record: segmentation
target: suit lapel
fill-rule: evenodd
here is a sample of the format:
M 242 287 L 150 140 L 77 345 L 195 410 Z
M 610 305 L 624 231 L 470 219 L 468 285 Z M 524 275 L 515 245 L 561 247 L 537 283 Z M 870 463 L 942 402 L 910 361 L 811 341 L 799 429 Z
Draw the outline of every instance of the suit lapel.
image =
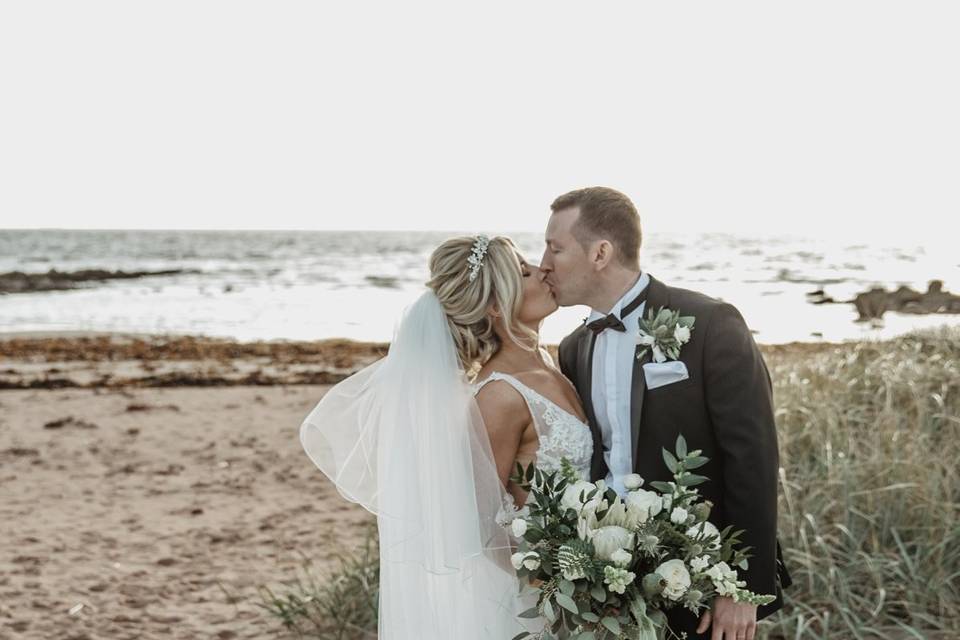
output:
M 645 377 L 641 366 L 652 361 L 652 350 L 648 349 L 642 358 L 636 358 L 642 348 L 639 344 L 635 349 L 633 364 L 631 386 L 631 410 L 630 414 L 631 434 L 631 454 L 635 467 L 638 442 L 641 430 L 642 412 L 646 388 Z M 647 298 L 643 308 L 643 317 L 646 317 L 650 309 L 657 309 L 662 306 L 669 307 L 669 294 L 665 285 L 651 276 Z M 628 333 L 635 336 L 639 328 L 632 323 L 627 328 Z
M 594 445 L 594 453 L 591 464 L 591 472 L 596 480 L 602 471 L 602 436 L 596 418 L 592 400 L 592 379 L 593 371 L 592 365 L 596 334 L 589 330 L 584 330 L 579 338 L 577 356 L 577 379 L 580 384 L 579 393 L 587 416 L 588 424 L 592 433 Z

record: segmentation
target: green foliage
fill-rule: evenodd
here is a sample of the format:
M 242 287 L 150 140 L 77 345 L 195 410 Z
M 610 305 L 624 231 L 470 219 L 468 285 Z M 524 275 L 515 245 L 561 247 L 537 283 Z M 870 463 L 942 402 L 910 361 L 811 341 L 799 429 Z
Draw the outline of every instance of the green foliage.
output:
M 376 638 L 379 585 L 379 561 L 376 526 L 372 524 L 365 529 L 362 545 L 355 551 L 337 555 L 337 568 L 323 579 L 317 580 L 310 559 L 303 562 L 297 578 L 284 584 L 280 594 L 264 585 L 259 588 L 261 602 L 256 604 L 278 620 L 281 625 L 301 638 L 316 638 L 322 640 L 363 640 Z
M 960 637 L 960 404 L 960 330 L 943 328 L 915 332 L 892 341 L 851 343 L 826 348 L 812 354 L 768 354 L 766 358 L 775 387 L 781 474 L 779 527 L 785 558 L 795 584 L 785 591 L 785 608 L 759 627 L 766 635 L 801 640 L 864 638 L 923 638 L 932 640 Z

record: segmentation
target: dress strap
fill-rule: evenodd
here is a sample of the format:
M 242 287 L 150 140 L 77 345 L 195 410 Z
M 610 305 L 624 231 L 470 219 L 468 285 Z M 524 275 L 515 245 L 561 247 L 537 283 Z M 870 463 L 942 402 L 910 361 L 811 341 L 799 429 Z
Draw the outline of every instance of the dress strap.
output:
M 496 380 L 501 380 L 506 382 L 516 389 L 525 399 L 529 401 L 529 388 L 513 376 L 497 371 L 493 371 L 484 380 L 478 383 L 474 384 L 474 395 L 480 391 L 487 383 Z
M 506 382 L 512 386 L 522 397 L 526 404 L 535 428 L 538 434 L 542 431 L 538 412 L 534 405 L 534 401 L 539 397 L 528 387 L 511 375 L 496 371 L 493 371 L 482 381 L 473 385 L 473 392 L 475 396 L 488 382 L 499 380 Z

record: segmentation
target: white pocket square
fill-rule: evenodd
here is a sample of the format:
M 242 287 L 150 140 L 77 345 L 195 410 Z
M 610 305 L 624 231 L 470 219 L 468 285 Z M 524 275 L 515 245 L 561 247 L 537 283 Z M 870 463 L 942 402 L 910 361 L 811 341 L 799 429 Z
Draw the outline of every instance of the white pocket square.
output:
M 689 378 L 689 374 L 685 364 L 681 361 L 668 361 L 661 363 L 648 363 L 643 366 L 647 389 L 654 389 Z

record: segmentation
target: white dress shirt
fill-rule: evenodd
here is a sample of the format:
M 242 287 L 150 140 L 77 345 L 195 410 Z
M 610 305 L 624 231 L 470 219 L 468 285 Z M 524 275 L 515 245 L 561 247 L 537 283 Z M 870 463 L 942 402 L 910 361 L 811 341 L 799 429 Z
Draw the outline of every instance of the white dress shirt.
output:
M 603 318 L 609 313 L 615 314 L 628 329 L 624 332 L 608 329 L 598 335 L 595 342 L 592 364 L 592 381 L 591 398 L 596 419 L 601 430 L 604 456 L 609 472 L 605 480 L 607 485 L 623 496 L 627 492 L 623 484 L 624 476 L 633 472 L 630 417 L 633 362 L 635 353 L 638 322 L 643 314 L 646 304 L 642 303 L 626 317 L 620 317 L 621 310 L 643 292 L 651 278 L 643 271 L 637 281 L 608 312 L 592 311 L 588 322 Z

